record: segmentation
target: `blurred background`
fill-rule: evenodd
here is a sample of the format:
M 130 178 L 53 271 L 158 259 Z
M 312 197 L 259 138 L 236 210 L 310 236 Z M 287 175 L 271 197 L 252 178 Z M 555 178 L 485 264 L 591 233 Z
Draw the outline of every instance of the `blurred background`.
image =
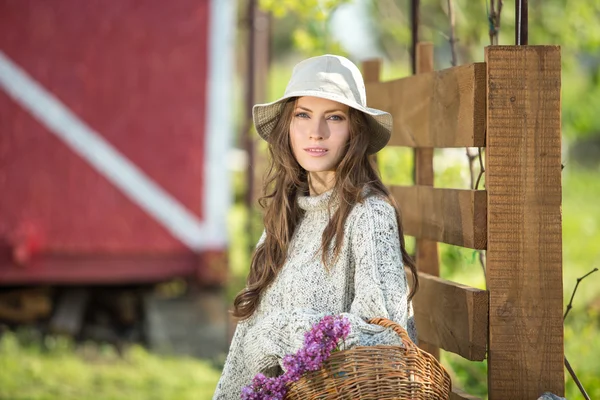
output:
M 169 3 L 157 0 L 86 1 L 70 0 L 0 0 L 0 399 L 210 399 L 218 380 L 235 323 L 227 312 L 236 293 L 244 286 L 252 249 L 262 230 L 258 200 L 266 160 L 265 147 L 252 130 L 251 105 L 281 97 L 294 64 L 305 57 L 326 53 L 343 54 L 357 63 L 374 58 L 382 59 L 381 81 L 412 75 L 414 40 L 433 42 L 436 69 L 483 61 L 485 45 L 515 45 L 515 1 L 427 0 L 176 0 Z M 600 0 L 528 0 L 529 44 L 562 46 L 563 212 L 563 281 L 565 309 L 578 279 L 600 265 L 600 118 Z M 565 324 L 565 353 L 591 398 L 600 397 L 600 319 L 600 272 L 581 281 Z M 479 172 L 476 149 L 447 149 L 434 152 L 436 187 L 470 188 Z M 440 243 L 441 277 L 484 289 L 485 281 L 478 252 Z M 460 388 L 486 398 L 486 365 L 442 352 L 442 359 Z M 385 148 L 377 158 L 385 184 L 413 184 L 413 154 L 411 149 Z M 579 392 L 567 373 L 567 398 L 579 398 Z M 409 252 L 414 250 L 414 241 L 408 237 Z

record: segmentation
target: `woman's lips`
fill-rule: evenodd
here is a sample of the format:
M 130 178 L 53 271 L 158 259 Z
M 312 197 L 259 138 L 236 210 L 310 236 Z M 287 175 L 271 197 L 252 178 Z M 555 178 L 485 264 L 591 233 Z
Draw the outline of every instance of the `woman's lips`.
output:
M 304 150 L 310 155 L 316 157 L 324 156 L 328 151 L 327 149 L 315 147 L 310 147 L 312 148 L 305 148 Z

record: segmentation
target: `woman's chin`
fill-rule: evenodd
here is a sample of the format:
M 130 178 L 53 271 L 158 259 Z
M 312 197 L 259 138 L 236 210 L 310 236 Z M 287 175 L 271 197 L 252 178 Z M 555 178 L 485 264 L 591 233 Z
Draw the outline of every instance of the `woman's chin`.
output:
M 334 166 L 330 163 L 316 163 L 312 162 L 314 163 L 305 163 L 300 165 L 308 172 L 311 173 L 321 173 L 325 172 L 334 171 L 335 170 L 335 166 Z

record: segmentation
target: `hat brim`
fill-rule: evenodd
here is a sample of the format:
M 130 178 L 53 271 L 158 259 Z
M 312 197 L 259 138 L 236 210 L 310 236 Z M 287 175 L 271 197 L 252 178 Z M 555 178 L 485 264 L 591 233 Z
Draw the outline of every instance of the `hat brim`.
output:
M 278 120 L 284 105 L 287 100 L 291 98 L 308 96 L 317 97 L 342 103 L 367 115 L 370 126 L 369 139 L 368 154 L 374 154 L 383 148 L 389 141 L 391 135 L 393 120 L 391 114 L 384 111 L 368 107 L 364 107 L 357 103 L 350 101 L 345 97 L 332 93 L 316 90 L 309 90 L 292 92 L 273 102 L 253 105 L 253 119 L 255 127 L 259 136 L 268 142 L 271 134 Z

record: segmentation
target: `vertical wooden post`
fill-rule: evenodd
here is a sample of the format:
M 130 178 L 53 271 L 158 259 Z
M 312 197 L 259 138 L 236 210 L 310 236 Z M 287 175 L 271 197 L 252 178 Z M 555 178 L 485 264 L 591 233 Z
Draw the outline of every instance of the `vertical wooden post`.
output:
M 418 73 L 417 49 L 419 41 L 420 11 L 420 0 L 411 0 L 410 10 L 411 16 L 411 38 L 412 42 L 411 51 L 411 72 L 414 74 Z
M 546 391 L 564 395 L 562 252 L 561 211 L 561 60 L 559 46 L 492 46 L 486 48 L 487 80 L 487 120 L 486 187 L 488 194 L 488 222 L 487 287 L 490 293 L 489 316 L 488 382 L 489 399 L 534 399 Z
M 254 17 L 254 54 L 253 58 L 254 66 L 254 101 L 257 103 L 262 103 L 267 101 L 268 80 L 268 74 L 270 66 L 271 34 L 271 15 L 256 6 Z
M 380 78 L 381 68 L 381 59 L 372 59 L 363 61 L 362 66 L 363 78 L 365 83 L 374 82 L 379 82 Z M 370 158 L 373 165 L 377 166 L 377 155 L 373 153 Z
M 246 63 L 246 80 L 245 103 L 245 121 L 243 131 L 241 137 L 241 145 L 245 148 L 248 159 L 248 169 L 246 173 L 246 183 L 245 204 L 249 210 L 253 210 L 254 178 L 254 145 L 252 135 L 252 107 L 255 101 L 255 62 L 254 58 L 255 50 L 255 28 L 256 4 L 257 0 L 248 0 L 247 7 L 247 40 Z M 247 225 L 247 230 L 251 233 L 251 223 L 249 218 Z
M 263 103 L 267 101 L 268 81 L 268 75 L 270 63 L 271 15 L 261 10 L 259 6 L 254 9 L 254 42 L 253 46 L 254 50 L 252 63 L 254 63 L 254 90 L 253 105 L 256 103 Z M 249 167 L 253 169 L 252 202 L 252 206 L 254 210 L 263 211 L 258 207 L 258 199 L 262 196 L 262 192 L 264 179 L 268 166 L 268 158 L 265 153 L 263 145 L 263 140 L 257 135 L 253 135 L 253 164 Z M 253 229 L 250 233 L 254 239 L 256 233 L 260 233 Z M 251 242 L 252 249 L 256 244 Z
M 439 267 L 438 246 L 437 242 L 427 239 L 417 239 L 416 244 L 416 261 L 418 270 L 435 276 L 439 276 Z M 415 174 L 415 185 L 433 186 L 434 182 L 433 155 L 434 148 L 416 148 L 414 152 Z M 425 42 L 417 43 L 416 54 L 416 73 L 425 73 L 434 71 L 433 47 L 432 43 Z M 424 342 L 420 342 L 420 347 L 437 358 L 439 361 L 439 348 Z
M 380 59 L 372 59 L 363 61 L 362 66 L 363 76 L 365 83 L 374 82 L 379 82 L 380 79 L 381 61 Z

